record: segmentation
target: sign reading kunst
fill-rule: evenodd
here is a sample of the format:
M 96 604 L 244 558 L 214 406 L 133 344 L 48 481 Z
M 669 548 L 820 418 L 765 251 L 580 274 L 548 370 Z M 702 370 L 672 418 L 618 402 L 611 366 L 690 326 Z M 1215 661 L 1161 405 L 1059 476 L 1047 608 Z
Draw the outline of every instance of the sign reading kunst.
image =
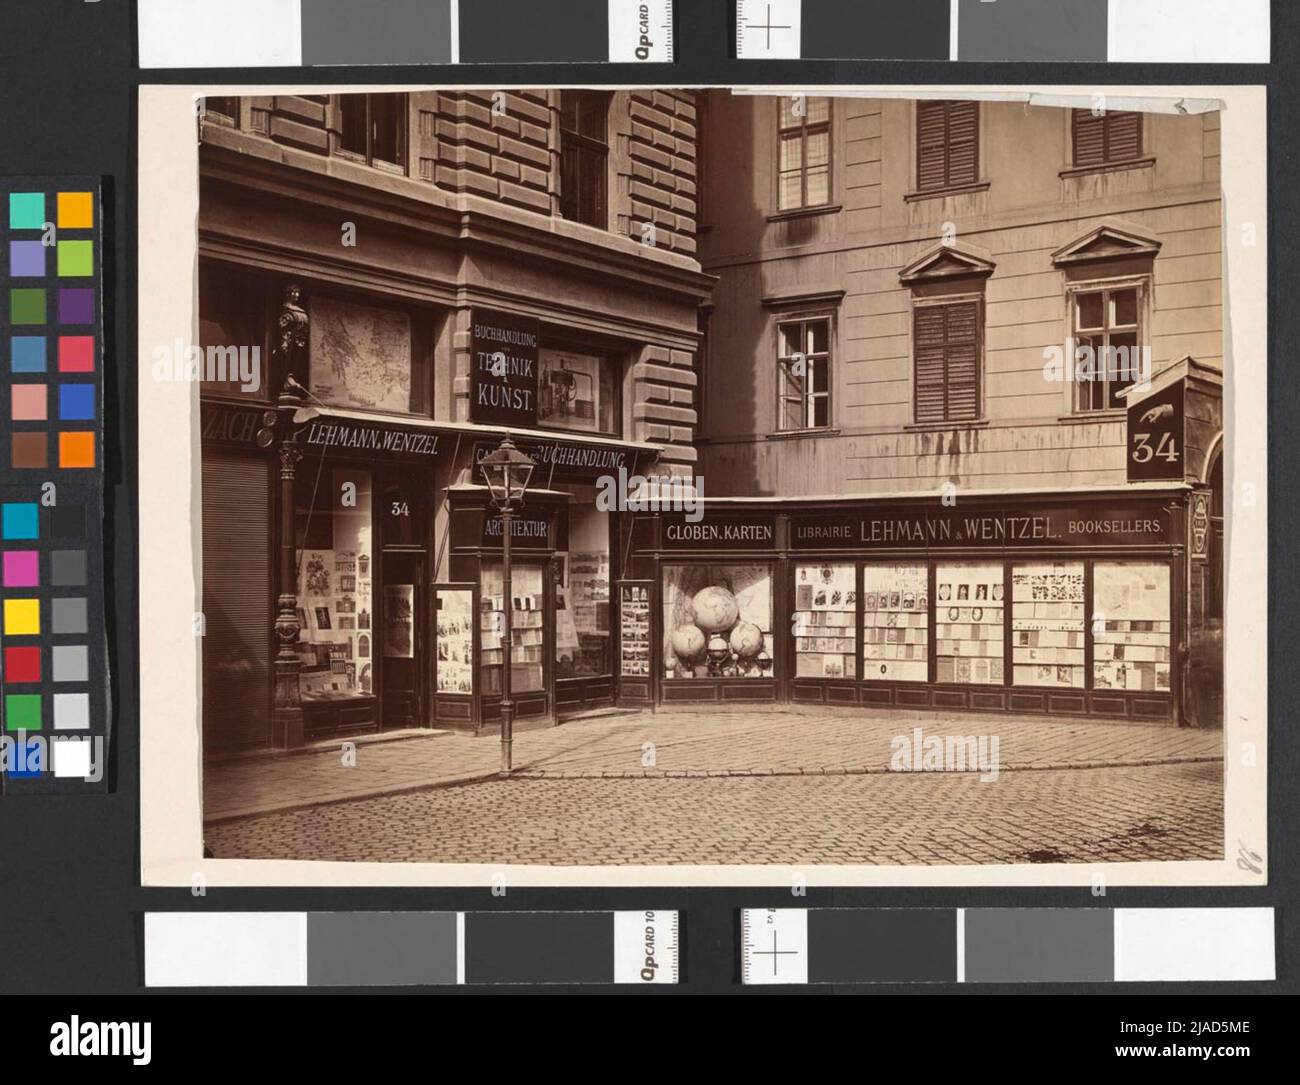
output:
M 537 319 L 504 312 L 476 308 L 471 311 L 471 380 L 469 417 L 471 421 L 531 428 L 537 425 L 539 374 L 538 368 L 540 325 Z
M 1085 506 L 1028 510 L 986 509 L 899 509 L 891 512 L 792 517 L 789 543 L 794 550 L 948 548 L 960 547 L 993 549 L 1068 546 L 1165 546 L 1171 542 L 1170 514 L 1154 502 L 1137 507 Z

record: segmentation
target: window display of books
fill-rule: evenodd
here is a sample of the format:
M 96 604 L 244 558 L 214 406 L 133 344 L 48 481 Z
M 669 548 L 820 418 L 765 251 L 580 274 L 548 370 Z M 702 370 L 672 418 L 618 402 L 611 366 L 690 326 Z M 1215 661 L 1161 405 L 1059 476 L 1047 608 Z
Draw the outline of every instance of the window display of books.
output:
M 929 594 L 928 567 L 924 564 L 868 565 L 863 567 L 863 678 L 867 680 L 924 682 L 928 680 Z
M 935 612 L 936 638 L 936 681 L 942 683 L 971 684 L 1002 684 L 1004 680 L 1004 580 L 1002 564 L 963 564 L 937 565 Z
M 816 678 L 856 678 L 856 578 L 854 565 L 797 565 L 795 572 L 795 605 L 793 631 L 795 642 L 795 677 Z
M 620 585 L 620 674 L 626 677 L 644 677 L 650 675 L 650 585 L 626 585 Z
M 1155 563 L 1098 563 L 1094 566 L 1093 683 L 1095 690 L 1168 693 L 1171 689 L 1170 575 L 1168 566 Z
M 545 639 L 543 577 L 541 567 L 525 566 L 512 569 L 511 658 L 512 694 L 544 690 Z M 482 571 L 480 613 L 481 676 L 484 694 L 502 693 L 501 671 L 504 663 L 503 641 L 505 626 L 505 600 L 500 566 L 485 566 Z
M 473 692 L 473 631 L 472 591 L 468 589 L 440 589 L 437 594 L 436 651 L 437 655 L 436 670 L 437 692 L 442 693 L 459 693 L 468 694 Z
M 1082 689 L 1085 684 L 1085 623 L 1084 564 L 1080 562 L 1012 565 L 1012 644 L 1013 684 L 1020 686 L 1056 686 Z

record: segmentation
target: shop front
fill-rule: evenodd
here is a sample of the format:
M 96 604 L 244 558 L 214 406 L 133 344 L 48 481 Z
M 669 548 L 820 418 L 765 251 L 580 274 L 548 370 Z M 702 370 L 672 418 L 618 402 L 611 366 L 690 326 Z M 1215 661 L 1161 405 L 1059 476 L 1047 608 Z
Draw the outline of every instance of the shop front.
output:
M 1189 491 L 1180 486 L 1127 492 L 967 497 L 948 507 L 935 497 L 844 503 L 716 502 L 694 524 L 680 514 L 638 518 L 633 567 L 650 589 L 655 622 L 651 667 L 660 703 L 777 701 L 813 704 L 1055 714 L 1172 722 L 1180 719 L 1181 647 L 1186 643 L 1185 556 Z

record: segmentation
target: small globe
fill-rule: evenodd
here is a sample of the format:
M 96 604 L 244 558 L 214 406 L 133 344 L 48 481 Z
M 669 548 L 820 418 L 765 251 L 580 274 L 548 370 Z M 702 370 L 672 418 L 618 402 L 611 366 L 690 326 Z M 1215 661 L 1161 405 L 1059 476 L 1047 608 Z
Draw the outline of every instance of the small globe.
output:
M 703 589 L 694 596 L 692 602 L 698 627 L 708 633 L 724 632 L 734 627 L 739 615 L 739 608 L 734 596 L 724 588 L 712 586 Z
M 673 630 L 669 640 L 674 653 L 679 661 L 688 663 L 697 659 L 703 654 L 706 644 L 706 638 L 704 632 L 698 627 L 694 625 L 682 625 Z
M 731 649 L 738 658 L 749 659 L 757 657 L 763 648 L 764 638 L 760 629 L 751 622 L 741 621 L 732 629 L 729 641 Z

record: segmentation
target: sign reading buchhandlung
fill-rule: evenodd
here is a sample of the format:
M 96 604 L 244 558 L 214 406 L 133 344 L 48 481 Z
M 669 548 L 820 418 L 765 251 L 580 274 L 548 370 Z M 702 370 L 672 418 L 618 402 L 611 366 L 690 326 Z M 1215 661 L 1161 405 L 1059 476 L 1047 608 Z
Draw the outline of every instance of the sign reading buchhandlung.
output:
M 538 361 L 540 326 L 536 319 L 511 313 L 475 308 L 471 314 L 471 365 L 470 420 L 530 428 L 537 425 L 538 395 Z

